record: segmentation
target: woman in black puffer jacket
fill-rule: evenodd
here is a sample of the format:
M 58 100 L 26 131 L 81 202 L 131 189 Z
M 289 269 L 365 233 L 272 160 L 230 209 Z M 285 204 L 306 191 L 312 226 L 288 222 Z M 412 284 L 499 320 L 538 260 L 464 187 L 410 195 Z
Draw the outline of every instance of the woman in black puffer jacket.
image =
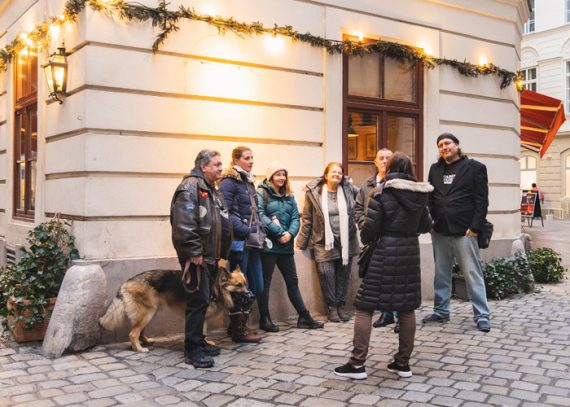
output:
M 360 287 L 355 301 L 354 348 L 348 363 L 335 369 L 335 375 L 357 379 L 363 379 L 367 377 L 364 366 L 368 352 L 371 330 L 372 317 L 375 310 L 385 311 L 396 310 L 400 314 L 399 348 L 392 363 L 388 365 L 388 370 L 402 377 L 411 377 L 412 373 L 409 367 L 409 360 L 413 349 L 416 323 L 414 310 L 421 305 L 421 284 L 420 253 L 418 235 L 429 231 L 433 223 L 427 206 L 429 193 L 434 189 L 429 183 L 416 181 L 411 160 L 404 153 L 395 153 L 388 164 L 388 168 L 381 193 L 376 194 L 370 201 L 364 224 L 361 233 L 361 240 L 366 244 L 379 239 L 373 252 L 369 266 Z

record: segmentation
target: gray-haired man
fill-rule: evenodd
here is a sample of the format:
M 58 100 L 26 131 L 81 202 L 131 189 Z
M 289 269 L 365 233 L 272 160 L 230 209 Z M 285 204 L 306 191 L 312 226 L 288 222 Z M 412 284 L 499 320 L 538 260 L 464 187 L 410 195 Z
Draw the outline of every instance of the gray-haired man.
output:
M 210 299 L 210 281 L 218 272 L 217 260 L 228 257 L 231 243 L 231 224 L 226 206 L 221 194 L 215 187 L 215 182 L 220 178 L 222 171 L 222 164 L 219 151 L 203 150 L 196 156 L 194 169 L 185 176 L 177 188 L 172 199 L 170 217 L 172 228 L 172 240 L 184 273 L 189 273 L 191 287 L 186 287 L 185 352 L 185 362 L 197 368 L 208 368 L 214 365 L 213 357 L 220 353 L 220 349 L 206 342 L 203 333 L 205 316 Z

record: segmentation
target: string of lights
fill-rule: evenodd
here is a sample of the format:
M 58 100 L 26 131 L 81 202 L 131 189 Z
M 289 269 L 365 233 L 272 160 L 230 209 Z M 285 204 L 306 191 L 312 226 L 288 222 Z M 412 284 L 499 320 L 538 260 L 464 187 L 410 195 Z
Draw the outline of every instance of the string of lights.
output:
M 385 40 L 367 41 L 348 39 L 342 41 L 329 39 L 307 33 L 301 33 L 289 25 L 281 26 L 265 27 L 259 22 L 247 23 L 238 21 L 233 18 L 226 18 L 198 13 L 192 8 L 181 6 L 176 10 L 168 10 L 166 1 L 161 1 L 157 7 L 150 7 L 139 3 L 120 0 L 68 0 L 65 4 L 63 14 L 58 17 L 52 17 L 38 25 L 29 33 L 21 33 L 0 51 L 0 70 L 5 71 L 8 65 L 22 48 L 35 44 L 42 45 L 51 42 L 51 33 L 63 24 L 77 21 L 81 12 L 88 6 L 93 10 L 131 22 L 151 22 L 152 26 L 158 28 L 159 32 L 152 46 L 155 52 L 163 45 L 170 34 L 179 31 L 181 20 L 201 21 L 217 28 L 220 35 L 230 32 L 242 37 L 266 35 L 288 37 L 294 42 L 301 42 L 317 48 L 324 48 L 330 55 L 341 54 L 353 56 L 362 56 L 374 53 L 379 53 L 402 62 L 420 63 L 427 69 L 432 69 L 438 66 L 446 66 L 455 69 L 463 76 L 472 77 L 495 75 L 499 77 L 501 90 L 514 82 L 520 91 L 522 83 L 520 73 L 501 68 L 492 63 L 478 64 L 452 59 L 434 57 L 420 48 Z

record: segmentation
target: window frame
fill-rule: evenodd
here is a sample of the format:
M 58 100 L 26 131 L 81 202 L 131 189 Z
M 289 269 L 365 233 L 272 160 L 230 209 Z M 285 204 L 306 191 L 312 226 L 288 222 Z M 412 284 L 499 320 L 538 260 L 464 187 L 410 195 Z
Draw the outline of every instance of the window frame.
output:
M 534 32 L 535 32 L 536 27 L 535 26 L 535 1 L 531 0 L 531 8 L 529 17 L 528 21 L 524 24 L 523 29 L 523 34 L 528 34 Z
M 18 76 L 21 60 L 18 54 L 14 60 L 14 103 L 13 116 L 14 120 L 13 139 L 14 144 L 13 155 L 13 219 L 25 221 L 35 221 L 35 198 L 32 204 L 32 190 L 36 190 L 37 159 L 38 127 L 38 87 L 39 79 L 38 48 L 32 49 L 36 56 L 35 61 L 31 58 L 26 58 L 26 76 L 29 80 L 22 85 L 23 95 L 18 99 L 18 89 L 20 85 Z M 19 126 L 20 121 L 18 120 L 20 115 L 26 115 L 26 125 L 24 139 L 24 153 L 20 154 L 22 130 Z M 20 207 L 21 178 L 19 169 L 23 162 L 25 168 L 23 180 L 24 190 L 24 208 Z M 35 155 L 32 149 L 32 130 L 35 124 L 29 120 L 30 113 L 34 113 L 36 134 L 36 148 Z M 34 92 L 30 86 L 32 77 L 36 77 L 36 88 Z M 30 51 L 27 47 L 19 52 Z M 36 174 L 31 174 L 34 167 Z M 31 164 L 35 162 L 35 167 Z
M 388 119 L 389 114 L 405 117 L 410 117 L 416 119 L 415 162 L 416 175 L 419 180 L 423 180 L 423 137 L 424 115 L 424 68 L 419 62 L 413 67 L 416 82 L 415 101 L 411 102 L 383 99 L 370 97 L 349 95 L 348 91 L 349 69 L 349 56 L 345 54 L 343 58 L 343 106 L 342 129 L 342 162 L 344 171 L 348 175 L 348 134 L 347 129 L 349 112 L 367 113 L 378 115 L 377 134 L 377 149 L 385 147 L 388 135 Z M 383 60 L 389 56 L 381 55 L 379 72 L 380 80 L 381 94 L 384 95 L 385 64 Z M 350 161 L 357 163 L 375 164 L 373 162 Z
M 538 77 L 538 66 L 532 66 L 530 67 L 522 68 L 520 73 L 524 73 L 525 80 L 523 82 L 524 85 L 526 90 L 531 90 L 537 92 L 538 92 L 538 86 L 539 82 Z M 535 73 L 535 79 L 531 80 L 528 80 L 529 74 L 528 76 L 528 71 L 529 71 L 534 69 Z M 534 85 L 535 89 L 529 89 L 529 85 Z
M 528 154 L 521 155 L 519 161 L 519 170 L 521 174 L 520 180 L 521 180 L 520 186 L 521 190 L 523 186 L 522 187 L 523 175 L 522 177 L 523 172 L 534 172 L 534 177 L 535 183 L 538 179 L 539 162 L 539 158 L 536 155 L 530 154 L 526 153 Z M 534 168 L 529 168 L 528 162 L 529 160 L 530 159 L 534 160 Z M 524 160 L 524 168 L 522 168 L 520 164 L 520 160 Z M 530 185 L 527 187 L 530 188 Z

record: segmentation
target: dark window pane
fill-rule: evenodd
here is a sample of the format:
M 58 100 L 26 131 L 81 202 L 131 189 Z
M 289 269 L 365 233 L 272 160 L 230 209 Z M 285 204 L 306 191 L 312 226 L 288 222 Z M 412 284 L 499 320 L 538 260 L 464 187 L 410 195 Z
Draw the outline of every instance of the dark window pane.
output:
M 375 172 L 374 161 L 378 147 L 378 124 L 379 120 L 378 115 L 370 113 L 366 113 L 350 111 L 348 118 L 347 141 L 348 174 L 356 185 L 361 185 L 365 179 Z
M 20 116 L 19 139 L 19 160 L 25 160 L 26 152 L 26 137 L 28 130 L 28 122 L 26 112 L 23 110 Z
M 416 91 L 415 74 L 415 64 L 402 63 L 392 58 L 385 58 L 385 84 L 384 97 L 385 99 L 409 102 L 414 102 L 416 99 L 415 95 Z
M 348 60 L 349 61 L 348 78 L 348 91 L 349 95 L 377 98 L 381 98 L 380 75 L 380 56 L 378 53 L 375 53 L 363 56 L 350 56 Z
M 387 127 L 388 135 L 387 133 L 388 148 L 394 151 L 399 151 L 408 155 L 412 160 L 415 165 L 416 163 L 415 151 L 416 139 L 416 120 L 415 118 L 392 115 L 388 115 L 388 120 Z
M 37 106 L 35 106 L 29 110 L 30 132 L 30 159 L 37 159 Z
M 17 178 L 15 186 L 16 202 L 18 210 L 24 210 L 25 206 L 25 162 L 20 162 L 16 164 Z
M 30 181 L 29 200 L 30 198 L 29 205 L 29 209 L 33 211 L 35 208 L 36 185 L 36 168 L 37 162 L 35 161 L 30 161 Z

